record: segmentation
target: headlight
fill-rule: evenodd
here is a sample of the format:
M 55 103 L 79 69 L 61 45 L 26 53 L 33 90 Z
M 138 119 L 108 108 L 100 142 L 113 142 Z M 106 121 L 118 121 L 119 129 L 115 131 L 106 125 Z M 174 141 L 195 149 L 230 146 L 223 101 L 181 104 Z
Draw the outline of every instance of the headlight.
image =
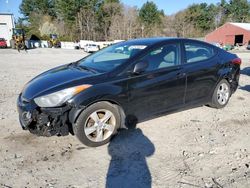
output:
M 55 107 L 60 106 L 67 101 L 77 94 L 86 89 L 92 86 L 93 85 L 80 85 L 82 86 L 78 86 L 70 88 L 69 88 L 53 93 L 43 96 L 35 98 L 34 100 L 36 104 L 40 107 Z

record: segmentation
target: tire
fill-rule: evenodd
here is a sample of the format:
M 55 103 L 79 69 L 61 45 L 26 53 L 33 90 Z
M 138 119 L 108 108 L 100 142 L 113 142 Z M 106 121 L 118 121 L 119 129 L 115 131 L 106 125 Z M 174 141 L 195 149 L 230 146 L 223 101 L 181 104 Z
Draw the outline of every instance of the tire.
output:
M 117 131 L 121 126 L 121 115 L 118 106 L 110 103 L 108 102 L 98 102 L 88 107 L 83 111 L 82 111 L 73 127 L 74 131 L 74 132 L 77 137 L 84 145 L 92 147 L 97 147 L 105 144 L 109 142 L 112 137 L 117 133 Z
M 227 80 L 223 79 L 217 85 L 213 93 L 212 100 L 210 106 L 214 108 L 221 109 L 219 108 L 224 108 L 227 104 L 231 96 L 231 89 L 230 85 Z

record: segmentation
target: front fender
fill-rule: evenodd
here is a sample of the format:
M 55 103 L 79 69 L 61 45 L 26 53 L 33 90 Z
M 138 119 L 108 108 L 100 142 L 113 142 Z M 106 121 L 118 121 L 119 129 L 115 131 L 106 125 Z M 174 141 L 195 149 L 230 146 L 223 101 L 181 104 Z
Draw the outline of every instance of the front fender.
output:
M 118 105 L 124 112 L 125 114 L 126 109 L 126 105 L 128 101 L 127 91 L 126 87 L 118 85 L 112 85 L 102 84 L 100 85 L 96 85 L 82 92 L 73 98 L 70 102 L 73 107 L 69 114 L 69 119 L 71 123 L 75 123 L 76 119 L 77 119 L 81 112 L 89 106 L 97 102 L 103 101 L 107 101 Z

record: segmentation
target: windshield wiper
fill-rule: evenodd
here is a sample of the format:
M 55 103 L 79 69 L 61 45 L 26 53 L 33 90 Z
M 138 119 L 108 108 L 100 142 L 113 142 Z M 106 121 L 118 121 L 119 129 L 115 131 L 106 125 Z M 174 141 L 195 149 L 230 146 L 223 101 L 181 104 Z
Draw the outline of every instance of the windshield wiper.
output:
M 84 70 L 89 71 L 93 73 L 99 73 L 97 71 L 92 68 L 86 66 L 80 65 L 76 66 L 76 67 L 82 70 Z
M 76 62 L 72 62 L 68 64 L 67 67 L 73 66 L 77 63 Z
M 79 62 L 75 61 L 77 62 L 74 62 L 70 63 L 66 66 L 71 67 L 71 66 L 78 69 L 83 70 L 89 71 L 93 73 L 97 73 L 99 72 L 94 69 L 83 65 L 79 65 Z

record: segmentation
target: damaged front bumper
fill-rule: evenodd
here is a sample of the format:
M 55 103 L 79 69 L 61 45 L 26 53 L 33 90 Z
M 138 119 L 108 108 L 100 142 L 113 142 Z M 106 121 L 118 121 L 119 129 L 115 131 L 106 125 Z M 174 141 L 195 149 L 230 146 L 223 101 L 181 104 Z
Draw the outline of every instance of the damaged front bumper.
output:
M 30 101 L 25 99 L 20 95 L 18 98 L 17 104 L 19 115 L 20 124 L 24 130 L 29 130 L 30 132 L 39 136 L 54 136 L 52 135 L 63 136 L 68 135 L 69 133 L 73 134 L 72 124 L 69 120 L 69 114 L 72 114 L 73 108 L 68 105 L 63 106 L 65 107 L 49 108 L 41 108 L 36 105 L 34 101 Z

